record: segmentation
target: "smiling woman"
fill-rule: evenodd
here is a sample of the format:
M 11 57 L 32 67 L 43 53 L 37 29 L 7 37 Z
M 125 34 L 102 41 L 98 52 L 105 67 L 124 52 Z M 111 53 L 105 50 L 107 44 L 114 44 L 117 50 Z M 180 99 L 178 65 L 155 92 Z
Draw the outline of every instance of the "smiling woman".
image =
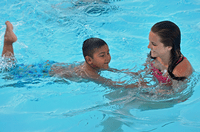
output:
M 180 30 L 177 25 L 172 22 L 168 21 L 163 21 L 156 23 L 151 29 L 151 30 L 149 34 L 149 43 L 148 48 L 151 49 L 150 53 L 150 57 L 154 59 L 153 60 L 151 64 L 152 68 L 153 75 L 157 78 L 160 83 L 167 83 L 165 84 L 170 85 L 172 84 L 172 80 L 179 80 L 177 81 L 183 80 L 192 74 L 193 69 L 190 63 L 187 59 L 187 58 L 183 56 L 180 50 L 181 35 Z

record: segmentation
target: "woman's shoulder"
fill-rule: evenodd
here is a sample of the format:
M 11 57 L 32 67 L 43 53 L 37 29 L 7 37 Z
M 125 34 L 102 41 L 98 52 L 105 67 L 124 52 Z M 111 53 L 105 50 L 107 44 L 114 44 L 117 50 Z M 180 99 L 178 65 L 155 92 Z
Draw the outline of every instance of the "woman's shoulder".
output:
M 187 77 L 191 75 L 193 71 L 193 70 L 192 66 L 189 61 L 186 57 L 182 60 L 184 61 L 182 61 L 174 68 L 173 73 L 176 77 Z

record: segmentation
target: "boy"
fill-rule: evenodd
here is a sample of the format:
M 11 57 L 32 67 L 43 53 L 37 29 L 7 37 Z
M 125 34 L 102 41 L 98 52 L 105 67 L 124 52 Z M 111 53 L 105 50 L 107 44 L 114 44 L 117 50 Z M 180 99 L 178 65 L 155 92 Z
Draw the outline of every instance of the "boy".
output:
M 50 75 L 58 75 L 62 77 L 69 78 L 71 77 L 72 70 L 72 66 L 73 67 L 73 71 L 80 77 L 85 78 L 96 79 L 100 78 L 99 71 L 104 69 L 108 69 L 109 67 L 109 63 L 111 59 L 108 46 L 104 40 L 97 38 L 91 38 L 84 41 L 82 49 L 84 58 L 85 58 L 85 62 L 82 64 L 78 66 L 73 66 L 71 65 L 66 68 L 61 65 L 64 63 L 57 63 L 52 66 L 50 71 Z
M 63 77 L 68 79 L 73 80 L 80 77 L 83 78 L 92 80 L 96 82 L 105 84 L 110 86 L 119 87 L 123 87 L 120 85 L 116 85 L 116 83 L 123 83 L 121 82 L 113 82 L 112 80 L 104 78 L 99 75 L 99 71 L 102 70 L 108 70 L 109 68 L 109 63 L 111 59 L 108 46 L 104 40 L 97 38 L 91 38 L 84 41 L 82 49 L 85 60 L 84 62 L 78 65 L 72 65 L 74 64 L 69 65 L 64 63 L 55 63 L 51 66 L 52 62 L 47 61 L 45 65 L 50 65 L 50 68 L 44 68 L 44 66 L 41 67 L 43 68 L 41 71 L 46 74 L 46 73 L 51 76 L 56 76 Z M 17 41 L 17 38 L 13 31 L 13 27 L 11 23 L 8 21 L 6 21 L 6 30 L 4 38 L 4 43 L 2 55 L 5 59 L 11 60 L 15 61 L 14 56 L 13 46 L 12 44 Z M 22 68 L 20 66 L 17 68 L 21 68 L 15 75 L 24 74 L 26 75 L 30 73 L 35 75 L 35 72 L 38 72 L 35 67 L 37 66 L 33 65 L 32 65 L 22 69 Z M 26 68 L 26 71 L 22 70 Z M 33 70 L 29 69 L 32 68 Z M 19 75 L 22 76 L 24 75 Z

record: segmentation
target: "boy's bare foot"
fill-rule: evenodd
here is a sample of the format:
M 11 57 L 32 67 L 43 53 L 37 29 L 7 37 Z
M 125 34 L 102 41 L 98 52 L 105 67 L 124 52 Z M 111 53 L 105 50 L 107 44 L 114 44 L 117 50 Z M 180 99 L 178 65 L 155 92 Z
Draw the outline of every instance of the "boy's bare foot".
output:
M 13 25 L 8 21 L 5 22 L 6 26 L 6 29 L 4 37 L 4 41 L 7 42 L 11 42 L 12 43 L 17 41 L 17 38 L 13 31 Z
M 17 38 L 13 31 L 13 25 L 8 21 L 5 22 L 6 26 L 6 29 L 4 37 L 4 43 L 3 47 L 2 56 L 5 57 L 9 58 L 14 56 L 13 44 L 12 46 L 12 44 L 17 41 Z

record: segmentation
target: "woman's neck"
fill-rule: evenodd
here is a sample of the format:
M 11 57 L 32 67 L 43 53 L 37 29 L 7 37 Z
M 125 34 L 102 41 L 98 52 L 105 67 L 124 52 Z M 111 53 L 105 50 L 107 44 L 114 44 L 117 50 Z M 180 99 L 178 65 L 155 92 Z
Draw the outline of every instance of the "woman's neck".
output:
M 161 57 L 158 57 L 158 61 L 163 65 L 168 68 L 169 64 L 170 64 L 171 56 L 170 54 L 167 54 Z

